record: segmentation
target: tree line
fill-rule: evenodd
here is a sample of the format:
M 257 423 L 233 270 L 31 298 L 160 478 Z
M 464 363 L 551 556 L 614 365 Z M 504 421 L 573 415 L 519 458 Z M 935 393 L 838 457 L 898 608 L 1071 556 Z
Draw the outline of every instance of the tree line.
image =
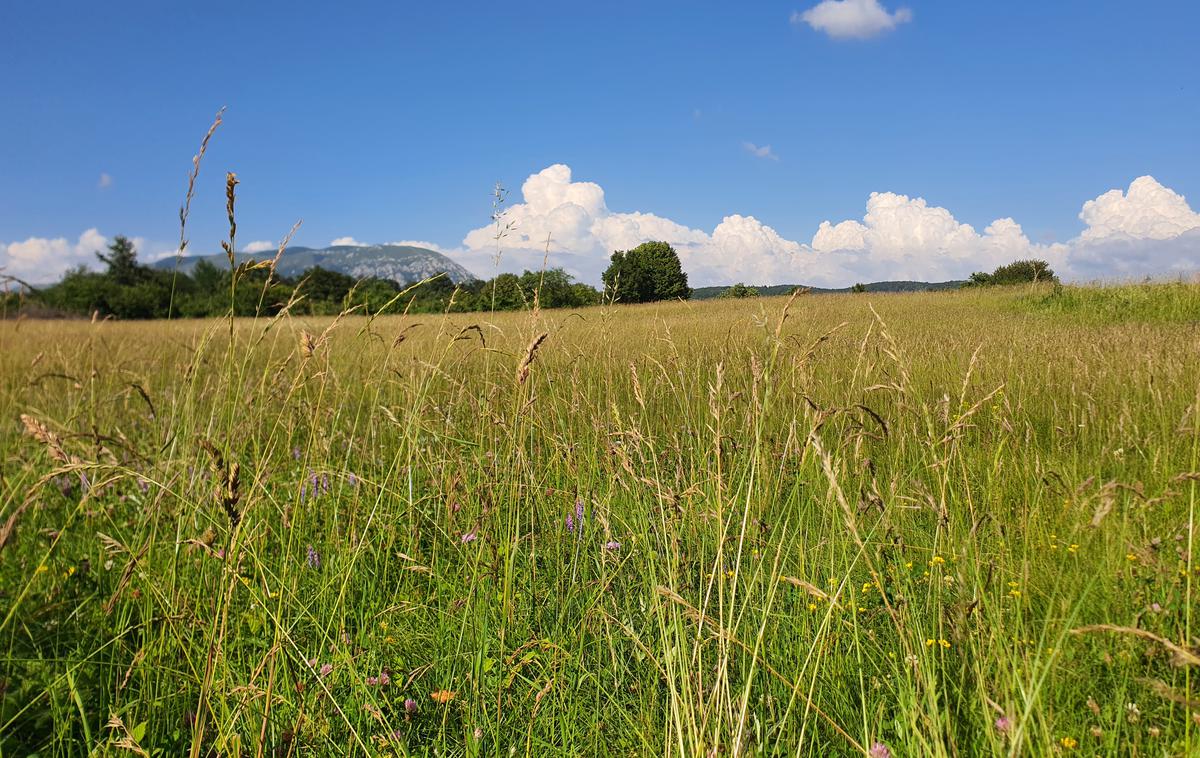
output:
M 280 276 L 264 261 L 224 269 L 202 259 L 189 271 L 160 269 L 140 263 L 132 241 L 118 235 L 105 251 L 95 253 L 105 269 L 93 272 L 81 266 L 70 270 L 58 283 L 38 289 L 26 285 L 0 294 L 0 318 L 21 313 L 37 316 L 95 315 L 122 319 L 193 318 L 233 315 L 240 316 L 275 315 L 285 308 L 299 315 L 333 315 L 353 308 L 370 313 L 407 311 L 413 313 L 523 310 L 537 305 L 544 308 L 575 308 L 607 302 L 637 303 L 690 298 L 693 293 L 676 251 L 666 241 L 647 242 L 627 251 L 615 251 L 603 276 L 603 291 L 575 280 L 561 268 L 500 274 L 490 279 L 455 283 L 443 275 L 415 286 L 381 278 L 360 279 L 316 266 L 295 277 Z M 987 286 L 1058 280 L 1044 260 L 1022 260 L 996 269 L 992 274 L 975 272 L 964 286 Z M 720 297 L 741 298 L 758 296 L 757 289 L 738 283 L 725 290 Z M 858 283 L 851 291 L 864 292 L 866 287 Z
M 0 315 L 116 317 L 120 319 L 193 318 L 233 315 L 239 316 L 274 315 L 286 308 L 299 315 L 332 315 L 354 308 L 370 313 L 406 311 L 412 313 L 522 310 L 537 305 L 543 308 L 574 308 L 608 302 L 636 302 L 689 297 L 691 292 L 675 251 L 664 242 L 646 243 L 632 250 L 615 252 L 609 269 L 604 273 L 605 291 L 577 282 L 561 268 L 500 274 L 490 279 L 456 283 L 443 275 L 416 285 L 379 278 L 358 278 L 316 266 L 295 277 L 281 276 L 264 262 L 250 262 L 225 269 L 202 258 L 189 271 L 164 269 L 141 264 L 131 239 L 118 235 L 105 251 L 95 253 L 104 269 L 95 271 L 80 266 L 69 270 L 57 284 L 36 288 L 23 283 L 0 294 Z

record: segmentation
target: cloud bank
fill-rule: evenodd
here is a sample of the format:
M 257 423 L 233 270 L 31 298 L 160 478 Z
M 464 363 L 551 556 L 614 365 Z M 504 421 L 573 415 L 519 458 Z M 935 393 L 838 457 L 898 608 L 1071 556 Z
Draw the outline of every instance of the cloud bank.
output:
M 570 167 L 558 163 L 530 176 L 522 186 L 521 201 L 509 207 L 502 221 L 507 228 L 500 240 L 500 270 L 537 269 L 545 257 L 550 266 L 560 266 L 584 281 L 597 282 L 612 252 L 652 240 L 664 240 L 675 246 L 694 285 L 726 284 L 739 281 L 757 284 L 803 283 L 819 286 L 846 286 L 857 281 L 904 279 L 933 281 L 967 278 L 973 271 L 988 271 L 1019 258 L 1042 257 L 1067 280 L 1169 276 L 1200 271 L 1200 215 L 1191 209 L 1185 198 L 1148 176 L 1135 179 L 1126 191 L 1113 190 L 1083 204 L 1079 217 L 1086 229 L 1068 243 L 1040 244 L 1031 242 L 1015 219 L 999 218 L 980 231 L 956 219 L 949 209 L 931 205 L 921 198 L 888 192 L 871 193 L 862 219 L 821 222 L 810 241 L 791 241 L 752 215 L 729 214 L 709 233 L 648 212 L 614 212 L 608 208 L 603 189 L 594 182 L 574 181 Z M 497 229 L 494 224 L 469 231 L 458 250 L 446 251 L 480 276 L 490 276 L 496 269 Z
M 1043 258 L 1067 281 L 1187 276 L 1200 272 L 1200 216 L 1181 195 L 1147 175 L 1136 179 L 1125 189 L 1114 189 L 1082 204 L 1079 217 L 1085 227 L 1077 237 L 1064 243 L 1034 244 L 1014 218 L 998 218 L 980 230 L 957 220 L 951 211 L 920 198 L 891 192 L 871 193 L 861 218 L 822 221 L 809 240 L 789 240 L 754 215 L 728 214 L 710 231 L 692 228 L 651 212 L 610 210 L 604 190 L 595 182 L 574 180 L 570 167 L 557 163 L 529 176 L 521 187 L 520 201 L 508 207 L 502 221 L 497 268 L 497 227 L 491 224 L 469 231 L 456 249 L 419 241 L 396 242 L 439 250 L 483 278 L 500 271 L 536 270 L 544 264 L 563 268 L 582 281 L 597 285 L 613 251 L 629 249 L 645 241 L 662 240 L 674 245 L 694 287 L 742 282 L 753 284 L 801 284 L 842 287 L 858 282 L 902 279 L 932 281 L 959 279 L 1022 258 Z M 110 240 L 93 227 L 73 239 L 36 237 L 0 244 L 0 272 L 37 284 L 54 281 L 73 266 L 99 267 L 93 252 L 103 249 Z M 274 243 L 252 242 L 245 249 L 274 250 Z M 141 239 L 134 240 L 144 260 L 153 260 Z M 332 241 L 336 245 L 362 245 L 350 236 Z
M 792 24 L 803 23 L 835 39 L 867 39 L 890 31 L 900 24 L 911 21 L 913 17 L 912 11 L 904 6 L 891 13 L 876 0 L 824 0 L 815 6 L 803 12 L 794 12 L 791 17 Z

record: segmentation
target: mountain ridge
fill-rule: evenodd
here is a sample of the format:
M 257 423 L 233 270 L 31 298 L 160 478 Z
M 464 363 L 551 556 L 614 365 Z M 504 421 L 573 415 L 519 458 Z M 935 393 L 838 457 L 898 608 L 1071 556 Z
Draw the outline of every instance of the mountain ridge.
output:
M 442 253 L 425 248 L 407 245 L 332 245 L 324 248 L 289 246 L 283 251 L 276 269 L 281 276 L 290 277 L 298 276 L 308 269 L 317 266 L 361 279 L 374 277 L 409 284 L 444 272 L 456 284 L 478 279 L 474 274 Z M 200 261 L 207 261 L 219 267 L 228 267 L 228 257 L 223 253 L 207 255 L 173 256 L 156 261 L 153 265 L 160 269 L 174 269 L 178 260 L 179 270 L 190 274 Z M 234 260 L 238 264 L 253 260 L 267 260 L 274 257 L 272 250 L 259 253 L 237 253 Z

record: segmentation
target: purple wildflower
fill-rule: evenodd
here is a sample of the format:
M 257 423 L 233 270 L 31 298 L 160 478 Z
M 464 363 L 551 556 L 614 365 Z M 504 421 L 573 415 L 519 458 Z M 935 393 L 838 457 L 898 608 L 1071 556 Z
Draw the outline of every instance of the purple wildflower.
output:
M 386 685 L 390 684 L 390 673 L 387 669 L 383 669 L 378 678 L 378 683 L 381 685 Z
M 369 686 L 373 686 L 378 685 L 379 681 L 378 677 L 374 676 L 369 676 L 365 678 L 365 683 Z
M 142 494 L 147 494 L 149 489 L 150 485 L 149 481 L 143 478 L 139 477 L 137 481 L 137 485 Z
M 878 742 L 874 742 L 871 747 L 868 754 L 870 758 L 891 758 L 891 753 L 889 748 L 884 743 Z
M 300 500 L 302 504 L 307 498 L 307 483 L 302 483 L 300 494 Z
M 329 492 L 330 488 L 328 474 L 321 474 L 321 493 L 324 494 Z
M 475 530 L 473 530 L 462 534 L 461 539 L 462 544 L 467 544 L 472 542 L 477 539 L 477 534 Z
M 604 544 L 604 550 L 611 552 L 615 552 L 620 550 L 621 546 L 620 542 L 614 540 L 610 540 Z
M 299 461 L 301 457 L 301 451 L 299 447 L 295 446 L 292 450 L 292 456 L 294 460 Z
M 321 560 L 319 553 L 310 543 L 306 549 L 306 562 L 309 567 L 315 569 L 320 568 Z
M 575 523 L 572 514 L 568 513 L 565 519 L 565 527 L 568 532 L 574 533 L 575 529 Z
M 358 483 L 358 480 L 355 474 L 351 472 L 348 476 L 347 480 L 349 485 L 352 487 L 356 487 Z
M 407 716 L 411 716 L 416 714 L 418 710 L 418 706 L 417 701 L 412 698 L 406 698 L 404 702 L 404 708 Z
M 331 663 L 324 663 L 320 668 L 318 672 L 320 677 L 324 677 L 328 675 L 332 672 L 333 668 Z
M 994 725 L 997 731 L 1003 734 L 1007 734 L 1011 730 L 1012 726 L 1011 719 L 1007 716 L 1000 716 L 995 720 Z

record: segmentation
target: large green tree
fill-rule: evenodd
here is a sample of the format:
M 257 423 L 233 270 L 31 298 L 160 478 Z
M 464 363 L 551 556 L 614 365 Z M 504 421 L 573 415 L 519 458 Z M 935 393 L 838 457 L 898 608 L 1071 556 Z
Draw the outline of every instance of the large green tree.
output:
M 628 251 L 616 251 L 612 256 L 610 265 L 603 275 L 603 279 L 607 297 L 618 302 L 637 303 L 671 299 L 689 299 L 693 291 L 688 285 L 687 275 L 683 270 L 678 254 L 667 242 L 656 241 L 644 243 Z
M 107 266 L 106 274 L 113 283 L 124 286 L 135 284 L 145 278 L 143 267 L 137 262 L 137 253 L 132 241 L 125 237 L 118 234 L 108 246 L 108 253 L 96 252 L 97 258 Z

